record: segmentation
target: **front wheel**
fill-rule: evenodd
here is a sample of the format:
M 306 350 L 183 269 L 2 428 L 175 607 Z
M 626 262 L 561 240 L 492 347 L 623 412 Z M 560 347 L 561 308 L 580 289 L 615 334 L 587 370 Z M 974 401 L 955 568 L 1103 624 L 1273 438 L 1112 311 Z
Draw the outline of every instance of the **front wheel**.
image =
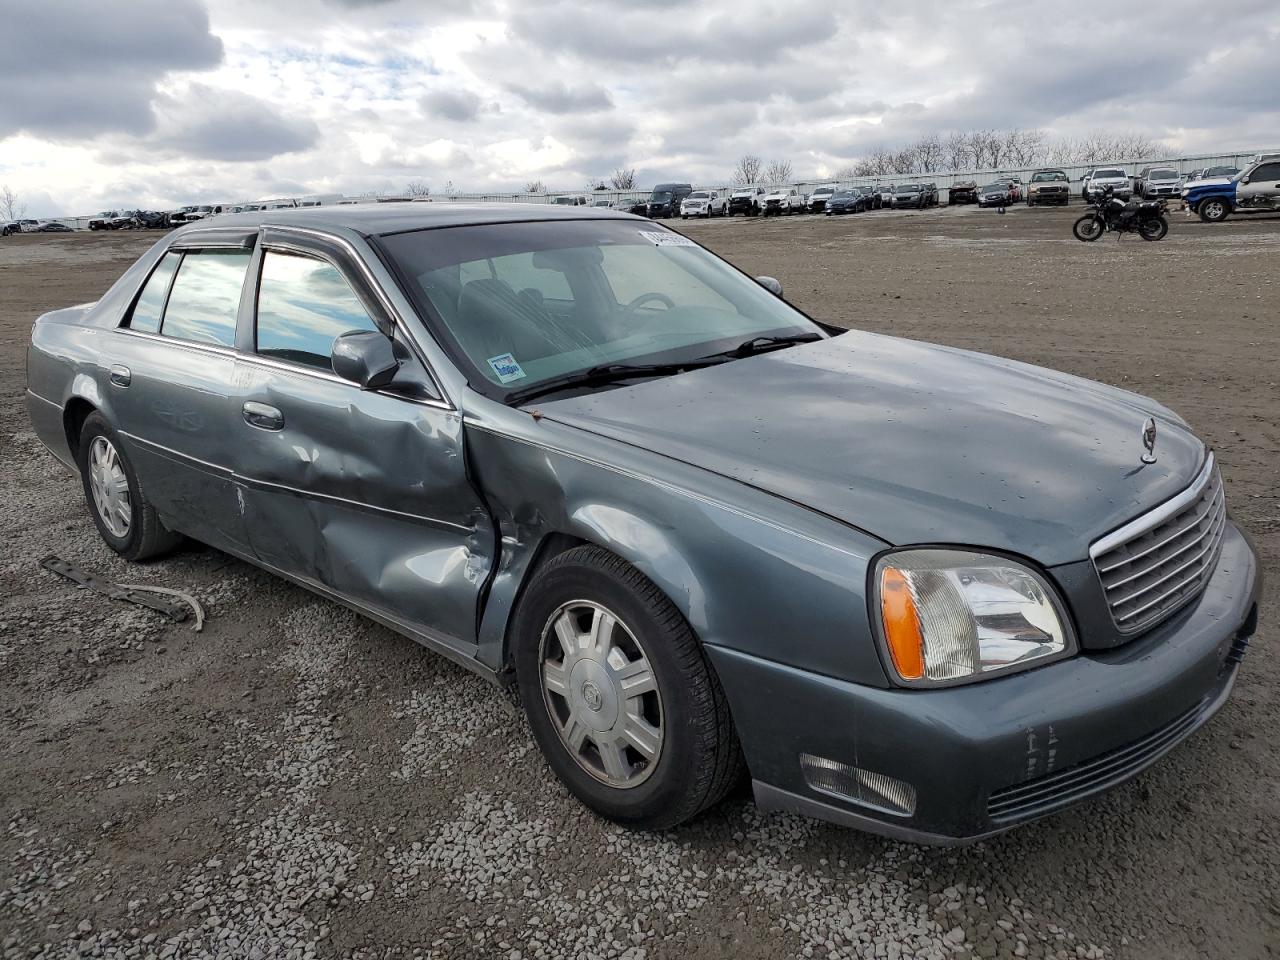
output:
M 1231 212 L 1231 205 L 1224 199 L 1214 197 L 1202 201 L 1197 209 L 1201 220 L 1208 223 L 1216 223 L 1225 220 Z
M 1079 218 L 1073 225 L 1073 233 L 1078 240 L 1089 242 L 1097 240 L 1105 231 L 1105 225 L 1101 218 L 1092 214 L 1088 214 Z
M 656 585 L 620 558 L 596 546 L 579 546 L 555 558 L 536 574 L 514 620 L 516 674 L 521 698 L 534 736 L 553 771 L 578 799 L 604 817 L 631 827 L 659 830 L 681 824 L 721 800 L 742 774 L 743 762 L 724 693 L 687 621 Z
M 1143 239 L 1149 241 L 1158 241 L 1164 238 L 1168 231 L 1168 223 L 1166 218 L 1162 215 L 1144 219 L 1138 224 L 1138 232 Z

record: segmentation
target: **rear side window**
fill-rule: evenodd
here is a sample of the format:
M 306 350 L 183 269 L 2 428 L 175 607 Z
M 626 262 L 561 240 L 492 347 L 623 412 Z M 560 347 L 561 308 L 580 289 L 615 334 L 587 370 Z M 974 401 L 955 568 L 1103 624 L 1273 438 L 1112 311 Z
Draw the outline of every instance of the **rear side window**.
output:
M 161 335 L 202 343 L 232 346 L 235 338 L 236 318 L 244 279 L 250 257 L 249 251 L 206 251 L 186 252 L 174 281 L 164 313 Z
M 161 318 L 174 274 L 182 257 L 181 253 L 170 251 L 164 257 L 148 279 L 134 307 L 128 323 L 129 329 L 154 333 L 160 329 Z
M 378 330 L 359 298 L 338 269 L 326 262 L 313 258 L 268 251 L 264 255 L 258 296 L 256 341 L 258 354 L 331 371 L 332 344 L 336 337 L 349 332 Z

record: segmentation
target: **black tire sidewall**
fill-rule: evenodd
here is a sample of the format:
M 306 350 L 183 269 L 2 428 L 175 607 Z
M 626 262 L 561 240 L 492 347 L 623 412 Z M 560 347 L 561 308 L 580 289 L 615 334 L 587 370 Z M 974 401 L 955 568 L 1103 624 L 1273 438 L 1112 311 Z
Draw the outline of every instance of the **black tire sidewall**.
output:
M 143 508 L 138 481 L 131 462 L 118 434 L 101 414 L 95 412 L 87 417 L 82 427 L 77 452 L 77 461 L 80 471 L 83 490 L 89 512 L 103 540 L 115 551 L 123 556 L 128 557 L 137 550 L 141 533 L 141 515 Z M 132 516 L 127 536 L 123 538 L 115 536 L 106 526 L 100 515 L 92 494 L 89 476 L 90 449 L 94 438 L 102 435 L 112 444 L 120 460 L 128 483 Z
M 521 699 L 536 740 L 553 771 L 588 806 L 605 816 L 623 823 L 646 824 L 670 809 L 684 805 L 682 799 L 687 785 L 697 780 L 696 768 L 705 761 L 688 732 L 693 708 L 688 683 L 672 654 L 672 635 L 654 619 L 657 611 L 610 571 L 585 562 L 551 566 L 538 575 L 521 603 L 514 626 L 516 670 Z M 557 608 L 573 600 L 590 600 L 610 609 L 636 638 L 649 660 L 661 694 L 664 740 L 657 766 L 644 782 L 627 790 L 610 787 L 594 778 L 577 764 L 561 740 L 547 708 L 542 690 L 539 643 L 542 629 Z

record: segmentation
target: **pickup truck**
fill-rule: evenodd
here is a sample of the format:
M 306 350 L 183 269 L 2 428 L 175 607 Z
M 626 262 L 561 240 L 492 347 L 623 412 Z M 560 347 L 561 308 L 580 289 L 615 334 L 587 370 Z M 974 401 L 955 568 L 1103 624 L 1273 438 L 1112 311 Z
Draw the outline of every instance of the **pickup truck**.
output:
M 1182 188 L 1181 195 L 1188 208 L 1199 216 L 1202 221 L 1212 223 L 1221 222 L 1233 213 L 1280 212 L 1280 160 L 1263 160 L 1252 164 L 1236 175 L 1228 178 L 1217 178 L 1190 182 Z
M 732 216 L 737 213 L 748 215 L 758 215 L 761 211 L 761 205 L 766 191 L 761 187 L 741 187 L 730 192 L 725 212 L 727 216 Z
M 783 187 L 766 194 L 762 199 L 762 211 L 765 216 L 797 213 L 805 210 L 807 198 L 794 187 L 788 188 Z
M 104 211 L 89 221 L 88 228 L 92 230 L 112 230 L 121 229 L 132 225 L 133 219 L 126 211 Z

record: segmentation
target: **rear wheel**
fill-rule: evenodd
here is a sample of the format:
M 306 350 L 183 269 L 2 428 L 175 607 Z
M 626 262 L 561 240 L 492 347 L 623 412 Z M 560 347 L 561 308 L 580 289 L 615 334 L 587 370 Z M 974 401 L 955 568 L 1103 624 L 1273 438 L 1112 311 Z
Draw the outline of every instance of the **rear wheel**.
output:
M 111 548 L 128 560 L 142 560 L 168 551 L 181 542 L 182 536 L 166 529 L 143 492 L 133 468 L 114 429 L 100 413 L 94 412 L 85 419 L 80 436 L 77 459 L 87 504 L 100 535 Z
M 554 772 L 577 798 L 601 815 L 625 825 L 648 829 L 666 829 L 688 820 L 719 801 L 737 781 L 744 766 L 724 694 L 689 625 L 667 597 L 636 569 L 602 548 L 583 545 L 554 559 L 535 575 L 513 624 L 517 678 L 522 701 L 535 737 Z
M 1168 223 L 1165 217 L 1161 216 L 1143 219 L 1138 226 L 1138 232 L 1143 239 L 1149 241 L 1158 241 L 1164 238 L 1168 231 Z
M 1198 211 L 1200 218 L 1203 222 L 1216 223 L 1225 220 L 1231 212 L 1231 204 L 1222 198 L 1212 197 L 1203 201 L 1199 204 Z
M 1096 241 L 1105 232 L 1105 225 L 1099 217 L 1089 214 L 1079 218 L 1073 225 L 1073 232 L 1077 239 L 1086 242 Z

